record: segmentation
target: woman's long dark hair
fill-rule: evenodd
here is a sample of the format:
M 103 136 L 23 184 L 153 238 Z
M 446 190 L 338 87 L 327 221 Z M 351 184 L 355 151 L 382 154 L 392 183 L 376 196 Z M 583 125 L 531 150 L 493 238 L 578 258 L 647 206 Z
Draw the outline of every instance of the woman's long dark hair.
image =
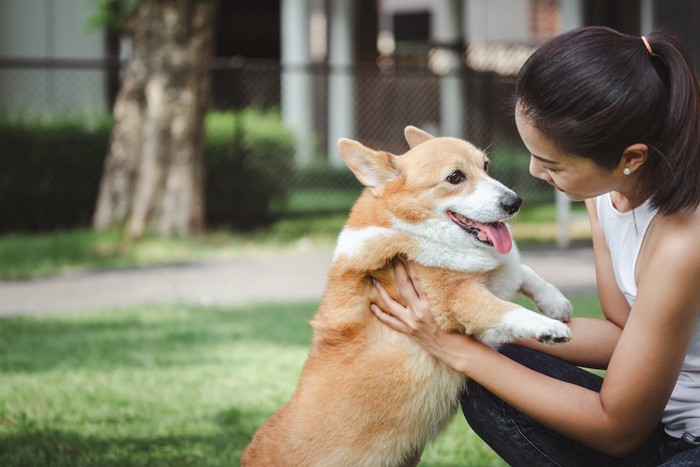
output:
M 529 58 L 519 72 L 516 87 L 516 106 L 531 122 L 562 151 L 593 160 L 600 167 L 610 170 L 618 165 L 625 149 L 634 143 L 645 143 L 649 148 L 649 156 L 642 169 L 642 180 L 651 192 L 651 204 L 663 213 L 669 214 L 685 208 L 696 208 L 700 202 L 700 88 L 691 60 L 678 40 L 668 33 L 654 32 L 645 37 L 654 53 L 650 53 L 640 37 L 625 35 L 606 27 L 584 27 L 556 37 L 543 45 Z

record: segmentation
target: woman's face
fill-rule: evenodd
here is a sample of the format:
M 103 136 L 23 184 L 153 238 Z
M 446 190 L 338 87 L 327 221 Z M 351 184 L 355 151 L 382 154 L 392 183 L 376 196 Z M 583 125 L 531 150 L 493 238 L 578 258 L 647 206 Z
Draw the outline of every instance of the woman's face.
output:
M 553 186 L 572 200 L 580 201 L 613 191 L 617 191 L 623 182 L 621 169 L 606 170 L 601 168 L 591 160 L 586 158 L 561 152 L 534 126 L 529 118 L 516 108 L 515 119 L 520 136 L 531 155 L 529 170 L 532 176 L 543 180 Z

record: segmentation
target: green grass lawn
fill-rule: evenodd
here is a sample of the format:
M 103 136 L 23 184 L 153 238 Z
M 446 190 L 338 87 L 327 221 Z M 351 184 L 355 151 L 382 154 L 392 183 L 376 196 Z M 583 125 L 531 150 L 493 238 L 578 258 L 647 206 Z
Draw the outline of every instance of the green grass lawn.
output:
M 258 425 L 288 399 L 294 389 L 309 346 L 310 332 L 306 320 L 314 313 L 317 302 L 237 307 L 197 307 L 169 306 L 92 310 L 57 316 L 4 318 L 0 322 L 0 466 L 237 466 L 239 455 Z M 505 466 L 458 415 L 445 433 L 423 455 L 421 466 Z M 572 297 L 577 310 L 593 316 L 600 312 L 595 296 Z

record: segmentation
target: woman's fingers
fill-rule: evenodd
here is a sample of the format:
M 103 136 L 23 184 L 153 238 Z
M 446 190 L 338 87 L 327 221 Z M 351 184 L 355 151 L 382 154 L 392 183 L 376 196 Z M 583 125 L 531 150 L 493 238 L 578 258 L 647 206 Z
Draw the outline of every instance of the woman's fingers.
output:
M 374 285 L 377 290 L 383 306 L 382 310 L 385 314 L 389 314 L 400 318 L 402 313 L 406 311 L 404 307 L 399 303 L 395 301 L 382 285 L 378 281 L 374 280 Z
M 370 305 L 371 310 L 379 320 L 395 330 L 405 333 L 409 330 L 408 329 L 404 322 L 406 318 L 407 310 L 399 303 L 395 301 L 378 281 L 372 280 L 378 292 L 382 304 L 382 308 L 372 302 Z
M 421 302 L 425 303 L 426 301 L 424 293 L 420 283 L 420 279 L 417 272 L 415 266 L 410 263 L 406 265 L 408 274 L 409 274 L 410 280 L 417 295 Z
M 389 314 L 384 312 L 380 307 L 373 303 L 370 305 L 370 309 L 379 320 L 393 329 L 400 332 L 405 333 L 408 331 L 405 325 L 399 320 L 393 316 Z
M 429 321 L 431 316 L 429 305 L 424 295 L 415 267 L 410 264 L 406 265 L 402 261 L 397 261 L 394 268 L 400 293 L 406 302 L 408 308 L 410 309 L 412 322 L 405 321 L 409 327 L 415 328 L 415 322 L 420 321 L 420 322 Z
M 397 284 L 400 294 L 409 305 L 419 300 L 420 300 L 420 295 L 417 291 L 415 286 L 405 264 L 399 260 L 394 261 L 394 270 L 397 282 Z

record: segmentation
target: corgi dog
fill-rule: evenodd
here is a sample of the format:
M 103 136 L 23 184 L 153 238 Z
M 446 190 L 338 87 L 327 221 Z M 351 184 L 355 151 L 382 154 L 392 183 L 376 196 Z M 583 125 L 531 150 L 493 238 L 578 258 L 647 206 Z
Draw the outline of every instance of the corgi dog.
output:
M 398 258 L 413 263 L 437 323 L 447 331 L 469 334 L 494 347 L 519 337 L 550 343 L 566 342 L 570 337 L 570 329 L 561 321 L 568 321 L 572 308 L 570 301 L 556 288 L 522 263 L 506 223 L 520 208 L 521 198 L 487 174 L 488 157 L 469 142 L 451 137 L 435 137 L 411 125 L 403 131 L 410 149 L 401 156 L 371 149 L 353 140 L 341 139 L 338 144 L 343 160 L 366 188 L 356 202 L 338 239 L 326 289 L 312 321 L 313 341 L 297 387 L 290 400 L 259 428 L 241 456 L 242 466 L 389 466 L 416 465 L 426 444 L 436 438 L 455 414 L 466 378 L 425 352 L 413 339 L 387 327 L 372 314 L 368 305 L 380 302 L 371 278 L 379 281 L 396 301 L 403 303 L 395 281 L 392 259 Z M 519 291 L 529 297 L 542 313 L 536 313 L 509 301 Z

